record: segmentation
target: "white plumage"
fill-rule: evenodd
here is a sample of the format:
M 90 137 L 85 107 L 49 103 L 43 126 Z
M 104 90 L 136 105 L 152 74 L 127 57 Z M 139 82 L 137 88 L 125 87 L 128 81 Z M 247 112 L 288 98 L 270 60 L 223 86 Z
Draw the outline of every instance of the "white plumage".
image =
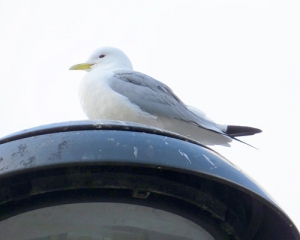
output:
M 80 85 L 79 94 L 80 102 L 83 109 L 88 118 L 94 120 L 104 119 L 126 121 L 149 125 L 177 133 L 189 137 L 206 145 L 221 145 L 228 146 L 234 137 L 238 136 L 251 135 L 262 131 L 255 128 L 239 126 L 230 126 L 217 124 L 207 118 L 203 112 L 193 107 L 185 105 L 172 91 L 168 86 L 140 72 L 135 72 L 129 59 L 121 50 L 110 47 L 103 47 L 95 51 L 85 63 L 72 66 L 70 70 L 86 70 L 88 72 L 82 80 Z

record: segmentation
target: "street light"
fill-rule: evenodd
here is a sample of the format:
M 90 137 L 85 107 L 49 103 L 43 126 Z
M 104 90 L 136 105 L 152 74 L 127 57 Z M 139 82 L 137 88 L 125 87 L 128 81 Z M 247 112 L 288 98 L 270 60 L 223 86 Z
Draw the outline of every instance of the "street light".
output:
M 163 239 L 185 240 L 192 239 L 290 239 L 300 239 L 299 231 L 288 217 L 260 187 L 231 163 L 212 150 L 176 134 L 136 124 L 111 121 L 79 121 L 47 125 L 19 132 L 0 139 L 0 239 L 83 239 L 122 240 Z

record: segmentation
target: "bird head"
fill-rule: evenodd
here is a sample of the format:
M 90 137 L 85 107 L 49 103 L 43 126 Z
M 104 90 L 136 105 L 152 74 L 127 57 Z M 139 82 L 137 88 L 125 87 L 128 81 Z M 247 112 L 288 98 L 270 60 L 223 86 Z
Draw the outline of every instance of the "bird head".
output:
M 81 70 L 90 71 L 97 68 L 106 69 L 116 69 L 120 68 L 124 69 L 128 69 L 132 70 L 133 68 L 131 63 L 129 59 L 125 54 L 125 53 L 118 49 L 113 47 L 103 47 L 98 49 L 97 49 L 93 52 L 85 63 L 77 64 L 72 66 L 69 70 Z

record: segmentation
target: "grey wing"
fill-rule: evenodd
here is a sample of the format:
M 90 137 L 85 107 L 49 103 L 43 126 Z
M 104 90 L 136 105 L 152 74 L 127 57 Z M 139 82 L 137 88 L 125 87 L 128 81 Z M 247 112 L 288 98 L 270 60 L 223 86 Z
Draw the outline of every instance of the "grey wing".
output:
M 114 72 L 114 76 L 110 79 L 109 84 L 112 89 L 122 95 L 127 97 L 130 101 L 138 106 L 143 110 L 153 115 L 171 118 L 193 123 L 201 127 L 217 132 L 222 133 L 216 126 L 214 123 L 190 111 L 186 106 L 173 92 L 168 86 L 158 81 L 151 77 L 139 72 L 131 71 L 118 70 Z

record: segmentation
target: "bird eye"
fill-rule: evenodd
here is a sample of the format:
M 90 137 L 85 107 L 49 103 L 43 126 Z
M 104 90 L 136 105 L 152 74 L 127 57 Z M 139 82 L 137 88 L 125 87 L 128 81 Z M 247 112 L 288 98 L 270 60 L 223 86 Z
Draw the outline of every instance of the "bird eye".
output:
M 99 58 L 101 58 L 105 57 L 105 55 L 100 55 Z

